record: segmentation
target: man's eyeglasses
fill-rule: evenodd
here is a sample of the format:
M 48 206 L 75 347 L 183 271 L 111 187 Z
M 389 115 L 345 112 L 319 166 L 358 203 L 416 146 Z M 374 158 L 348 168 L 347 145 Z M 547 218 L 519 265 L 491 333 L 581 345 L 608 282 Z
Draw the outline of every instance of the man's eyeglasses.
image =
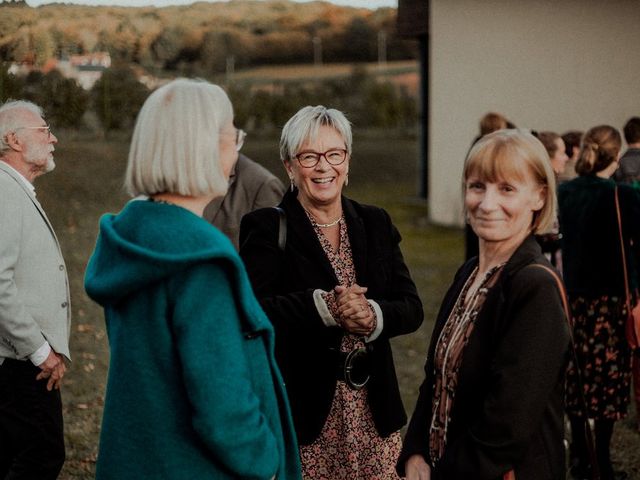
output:
M 346 160 L 347 154 L 347 150 L 343 149 L 331 149 L 324 152 L 305 151 L 298 153 L 295 157 L 303 168 L 311 168 L 317 165 L 323 156 L 329 164 L 335 166 L 342 164 Z
M 244 130 L 240 129 L 236 129 L 236 151 L 240 151 L 244 143 L 247 134 Z
M 235 134 L 235 139 L 236 151 L 240 151 L 244 143 L 247 134 L 244 130 L 236 128 Z M 232 133 L 222 132 L 219 133 L 222 135 L 232 135 Z
M 17 131 L 21 129 L 27 129 L 42 130 L 46 130 L 48 138 L 52 137 L 51 136 L 51 129 L 50 125 L 47 125 L 43 126 L 29 126 L 19 127 L 14 130 Z

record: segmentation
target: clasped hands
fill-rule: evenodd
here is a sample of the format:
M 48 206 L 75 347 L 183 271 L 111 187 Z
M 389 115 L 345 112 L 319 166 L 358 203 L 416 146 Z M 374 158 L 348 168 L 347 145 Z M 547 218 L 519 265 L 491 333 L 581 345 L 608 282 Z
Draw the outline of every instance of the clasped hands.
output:
M 338 309 L 339 317 L 337 321 L 340 326 L 352 334 L 362 336 L 368 336 L 376 329 L 376 321 L 375 316 L 370 307 L 365 296 L 367 288 L 354 284 L 348 287 L 339 285 L 334 288 Z
M 42 371 L 36 376 L 36 380 L 47 379 L 47 390 L 51 391 L 53 388 L 58 389 L 60 388 L 61 381 L 66 371 L 66 367 L 63 356 L 51 350 L 45 361 L 38 366 Z

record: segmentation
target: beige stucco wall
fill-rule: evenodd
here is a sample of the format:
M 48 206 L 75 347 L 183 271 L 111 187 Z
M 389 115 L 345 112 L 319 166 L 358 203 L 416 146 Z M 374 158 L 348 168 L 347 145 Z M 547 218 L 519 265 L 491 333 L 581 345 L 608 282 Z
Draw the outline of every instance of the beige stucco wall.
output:
M 465 154 L 478 131 L 478 121 L 488 110 L 503 113 L 518 126 L 561 133 L 571 129 L 585 130 L 598 124 L 608 123 L 620 129 L 631 115 L 640 115 L 640 0 L 431 0 L 430 91 L 430 182 L 430 215 L 433 222 L 450 225 L 463 223 L 460 177 Z

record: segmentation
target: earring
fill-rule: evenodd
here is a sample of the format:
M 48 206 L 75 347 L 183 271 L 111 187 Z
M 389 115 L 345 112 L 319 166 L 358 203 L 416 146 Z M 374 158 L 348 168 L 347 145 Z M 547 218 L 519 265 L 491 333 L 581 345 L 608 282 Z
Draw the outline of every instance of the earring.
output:
M 349 180 L 349 176 L 347 172 L 345 179 L 344 185 L 347 186 L 348 186 Z
M 294 181 L 292 175 L 290 178 L 290 186 L 291 192 L 293 192 L 295 187 Z

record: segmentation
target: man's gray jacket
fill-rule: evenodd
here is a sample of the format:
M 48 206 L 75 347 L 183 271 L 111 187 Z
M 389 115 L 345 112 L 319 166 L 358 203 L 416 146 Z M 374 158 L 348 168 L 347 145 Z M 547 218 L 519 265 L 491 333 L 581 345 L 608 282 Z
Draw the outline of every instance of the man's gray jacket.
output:
M 70 296 L 66 268 L 56 236 L 46 215 L 34 194 L 16 171 L 0 160 L 0 362 L 5 358 L 26 359 L 47 341 L 54 351 L 69 358 L 70 310 Z

